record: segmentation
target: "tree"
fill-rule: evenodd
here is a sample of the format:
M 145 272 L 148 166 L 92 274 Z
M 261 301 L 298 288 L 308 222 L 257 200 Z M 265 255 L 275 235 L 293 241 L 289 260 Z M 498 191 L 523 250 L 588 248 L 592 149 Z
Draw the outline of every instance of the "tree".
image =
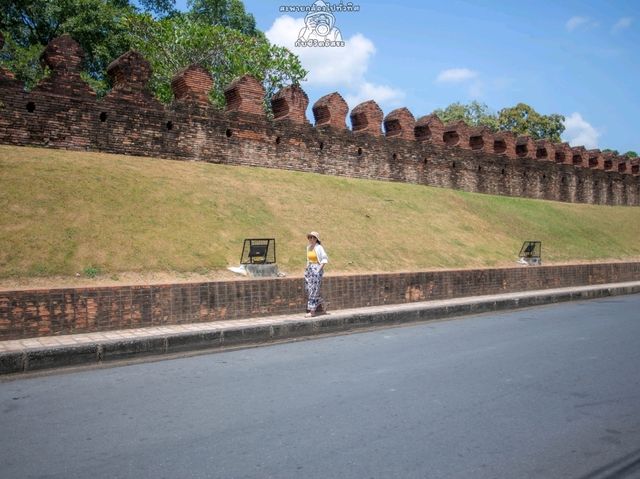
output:
M 636 158 L 638 157 L 638 153 L 634 151 L 630 150 L 631 151 L 627 151 L 623 156 L 626 156 L 630 158 Z
M 219 25 L 228 27 L 250 36 L 261 36 L 263 33 L 256 29 L 256 24 L 254 16 L 246 12 L 243 3 L 239 0 L 188 0 L 189 14 L 194 20 L 205 23 L 211 26 Z
M 178 13 L 175 9 L 175 0 L 138 0 L 138 3 L 143 7 L 143 11 L 154 13 L 158 17 L 162 17 L 167 16 L 174 15 Z
M 519 135 L 527 135 L 536 140 L 545 138 L 560 143 L 560 135 L 564 130 L 564 117 L 558 114 L 542 115 L 525 103 L 519 103 L 515 106 L 501 109 L 497 114 L 492 112 L 486 104 L 475 101 L 467 104 L 454 103 L 443 109 L 433 110 L 443 123 L 449 123 L 462 120 L 469 126 L 485 126 L 493 131 L 502 131 L 509 130 Z
M 432 113 L 436 114 L 443 123 L 448 123 L 462 121 L 472 126 L 486 126 L 495 132 L 498 129 L 497 118 L 495 114 L 490 111 L 487 105 L 473 100 L 470 104 L 453 103 L 443 109 L 437 109 Z
M 530 106 L 521 102 L 517 106 L 502 109 L 498 113 L 497 121 L 499 130 L 509 130 L 519 135 L 527 135 L 534 139 L 546 139 L 556 142 L 561 142 L 560 136 L 564 130 L 564 116 L 558 114 L 544 115 L 537 112 Z
M 210 95 L 211 101 L 221 107 L 224 103 L 223 88 L 235 78 L 244 74 L 251 74 L 265 85 L 267 102 L 276 91 L 286 85 L 299 83 L 306 75 L 297 57 L 285 48 L 271 45 L 264 36 L 249 36 L 229 27 L 206 23 L 191 15 L 182 15 L 169 17 L 156 21 L 149 15 L 140 15 L 127 18 L 130 44 L 144 56 L 151 64 L 153 71 L 151 82 L 151 89 L 162 102 L 169 102 L 172 98 L 170 83 L 172 77 L 180 70 L 192 64 L 199 64 L 211 73 L 214 81 L 214 87 Z
M 39 59 L 44 48 L 50 41 L 64 33 L 70 34 L 83 48 L 85 52 L 84 76 L 98 91 L 106 89 L 108 85 L 104 80 L 106 66 L 115 58 L 128 50 L 125 27 L 122 21 L 125 16 L 133 14 L 135 10 L 126 0 L 0 0 L 0 29 L 5 33 L 6 45 L 0 55 L 0 62 L 14 73 L 19 80 L 24 81 L 27 88 L 33 87 L 47 72 L 42 69 Z
M 471 126 L 485 126 L 494 131 L 501 131 L 510 130 L 519 135 L 527 135 L 535 139 L 547 139 L 557 142 L 561 141 L 560 136 L 564 129 L 564 117 L 558 114 L 542 115 L 526 104 L 520 103 L 513 107 L 502 109 L 496 114 L 491 111 L 486 104 L 473 101 L 468 104 L 454 103 L 443 109 L 438 109 L 433 112 L 445 123 L 453 122 L 461 120 Z
M 86 54 L 83 76 L 101 96 L 111 87 L 105 71 L 108 64 L 131 48 L 137 49 L 149 60 L 153 68 L 151 87 L 161 101 L 167 102 L 172 99 L 170 80 L 181 68 L 197 63 L 208 69 L 214 78 L 214 89 L 211 95 L 212 101 L 220 106 L 223 102 L 223 87 L 236 77 L 248 73 L 253 75 L 264 83 L 268 98 L 279 88 L 302 80 L 306 74 L 297 57 L 285 48 L 271 45 L 262 32 L 256 29 L 254 17 L 246 12 L 241 0 L 189 0 L 190 11 L 180 13 L 174 9 L 175 0 L 138 0 L 138 8 L 129 0 L 0 0 L 0 29 L 4 32 L 6 43 L 0 55 L 0 64 L 14 72 L 29 90 L 47 73 L 40 65 L 40 56 L 47 43 L 63 33 L 68 33 L 82 46 Z

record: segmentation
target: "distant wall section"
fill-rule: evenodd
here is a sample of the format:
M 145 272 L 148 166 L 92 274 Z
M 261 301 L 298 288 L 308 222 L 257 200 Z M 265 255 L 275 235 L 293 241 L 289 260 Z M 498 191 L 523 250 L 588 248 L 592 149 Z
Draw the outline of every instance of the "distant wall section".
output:
M 138 52 L 130 51 L 109 64 L 108 71 L 114 86 L 105 98 L 98 100 L 93 90 L 79 77 L 83 51 L 71 37 L 64 35 L 49 43 L 42 58 L 52 73 L 28 93 L 9 71 L 0 69 L 0 143 L 105 152 L 285 169 L 351 177 L 406 182 L 482 193 L 580 203 L 640 206 L 640 160 L 594 150 L 520 137 L 508 132 L 493 133 L 484 128 L 472 128 L 463 123 L 443 124 L 433 114 L 416 119 L 407 108 L 399 108 L 385 116 L 374 100 L 362 103 L 350 111 L 340 93 L 332 93 L 319 99 L 312 107 L 316 125 L 309 124 L 305 114 L 309 102 L 306 93 L 297 86 L 286 87 L 272 98 L 273 119 L 268 119 L 263 109 L 264 90 L 260 82 L 248 75 L 237 79 L 225 88 L 226 107 L 223 112 L 208 103 L 208 93 L 214 84 L 207 71 L 196 65 L 179 72 L 172 82 L 175 99 L 171 105 L 165 107 L 151 95 L 147 87 L 151 72 L 149 64 Z M 348 129 L 345 120 L 349 113 L 353 129 Z

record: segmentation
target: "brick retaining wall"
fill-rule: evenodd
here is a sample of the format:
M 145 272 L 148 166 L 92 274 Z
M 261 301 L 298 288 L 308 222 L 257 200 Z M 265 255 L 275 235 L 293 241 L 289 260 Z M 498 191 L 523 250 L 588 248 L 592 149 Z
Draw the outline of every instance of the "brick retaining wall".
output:
M 303 282 L 301 278 L 268 279 L 181 284 L 37 290 L 0 291 L 0 340 L 173 324 L 193 323 L 295 313 L 303 314 L 305 309 Z M 556 266 L 522 267 L 498 269 L 460 270 L 404 273 L 324 277 L 323 294 L 332 310 L 470 296 L 564 287 L 592 285 L 640 280 L 640 262 Z

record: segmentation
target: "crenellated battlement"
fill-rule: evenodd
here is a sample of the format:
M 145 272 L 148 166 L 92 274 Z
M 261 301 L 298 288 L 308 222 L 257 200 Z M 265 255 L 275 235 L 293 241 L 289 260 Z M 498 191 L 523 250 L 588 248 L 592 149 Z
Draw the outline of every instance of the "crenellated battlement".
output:
M 347 130 L 346 119 L 349 110 L 347 103 L 339 93 L 335 92 L 322 97 L 313 105 L 312 110 L 314 117 L 316 127 L 327 126 L 331 127 L 337 130 Z
M 359 104 L 351 110 L 350 118 L 352 125 L 352 132 L 360 134 L 366 133 L 376 137 L 382 136 L 381 127 L 383 119 L 383 113 L 381 109 L 373 99 Z
M 385 115 L 374 100 L 366 101 L 349 110 L 344 98 L 336 92 L 323 96 L 311 107 L 316 125 L 311 125 L 306 115 L 309 99 L 300 86 L 289 86 L 276 93 L 271 100 L 272 119 L 266 115 L 264 107 L 265 89 L 258 80 L 247 74 L 224 87 L 225 107 L 222 111 L 209 103 L 208 94 L 213 86 L 212 76 L 200 66 L 192 65 L 177 73 L 171 83 L 175 101 L 165 107 L 148 90 L 152 67 L 138 52 L 129 51 L 114 61 L 106 68 L 114 86 L 102 100 L 79 75 L 84 52 L 70 36 L 64 35 L 50 42 L 43 53 L 42 61 L 52 72 L 31 91 L 25 92 L 22 84 L 7 70 L 0 68 L 0 143 L 101 151 L 176 159 L 288 169 L 354 177 L 408 182 L 484 193 L 596 204 L 640 205 L 640 160 L 598 151 L 516 135 L 511 132 L 493 132 L 485 127 L 471 127 L 462 122 L 443 124 L 435 114 L 417 118 L 406 108 L 398 108 Z M 352 128 L 346 128 L 347 113 L 350 117 Z M 0 33 L 0 49 L 5 40 Z
M 181 101 L 198 105 L 208 105 L 209 101 L 208 96 L 209 91 L 213 88 L 214 83 L 209 71 L 198 65 L 192 65 L 177 73 L 171 81 L 171 86 L 176 103 Z

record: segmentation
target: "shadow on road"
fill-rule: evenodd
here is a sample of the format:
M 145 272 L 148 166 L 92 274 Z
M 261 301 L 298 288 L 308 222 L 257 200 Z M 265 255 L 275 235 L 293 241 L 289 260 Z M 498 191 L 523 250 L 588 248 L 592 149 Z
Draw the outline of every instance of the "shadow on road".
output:
M 630 453 L 597 469 L 586 475 L 580 477 L 577 479 L 625 479 L 633 477 L 638 477 L 636 474 L 640 472 L 640 448 Z

